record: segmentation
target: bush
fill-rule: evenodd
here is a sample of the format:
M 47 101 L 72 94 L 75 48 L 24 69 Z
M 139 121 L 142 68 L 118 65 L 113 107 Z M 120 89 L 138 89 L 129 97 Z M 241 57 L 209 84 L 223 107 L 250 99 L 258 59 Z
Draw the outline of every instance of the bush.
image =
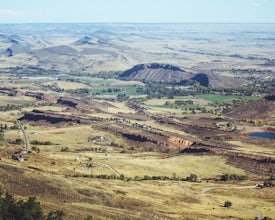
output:
M 52 145 L 53 143 L 49 141 L 44 141 L 46 142 L 35 140 L 31 141 L 31 144 L 36 145 Z
M 32 150 L 38 153 L 40 152 L 40 149 L 38 147 L 34 146 L 30 148 L 32 149 Z
M 68 152 L 69 150 L 69 148 L 67 147 L 62 147 L 61 150 L 61 152 Z
M 195 174 L 190 174 L 190 176 L 185 179 L 188 181 L 193 182 L 197 182 L 198 180 L 198 176 Z
M 225 174 L 221 176 L 220 180 L 223 181 L 238 180 L 247 180 L 248 178 L 247 176 L 234 174 Z
M 230 201 L 226 201 L 224 204 L 224 207 L 229 208 L 233 205 L 232 204 Z

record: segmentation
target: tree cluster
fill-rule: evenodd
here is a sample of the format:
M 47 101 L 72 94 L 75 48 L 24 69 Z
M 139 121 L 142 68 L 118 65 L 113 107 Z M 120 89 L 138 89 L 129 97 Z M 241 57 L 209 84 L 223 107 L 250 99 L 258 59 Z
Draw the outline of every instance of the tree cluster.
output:
M 26 200 L 28 201 L 20 200 L 16 201 L 14 197 L 11 194 L 7 193 L 4 195 L 0 194 L 0 219 L 7 220 L 62 220 L 64 215 L 64 212 L 59 210 L 57 211 L 52 211 L 46 215 L 44 213 L 41 206 L 40 202 L 34 197 L 30 197 Z

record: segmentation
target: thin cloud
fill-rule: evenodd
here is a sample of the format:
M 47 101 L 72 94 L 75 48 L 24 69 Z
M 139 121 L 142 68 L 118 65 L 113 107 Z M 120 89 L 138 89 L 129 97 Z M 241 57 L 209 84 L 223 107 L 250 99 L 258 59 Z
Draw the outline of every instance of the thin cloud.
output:
M 16 17 L 20 17 L 29 16 L 31 15 L 31 13 L 26 11 L 19 11 L 7 9 L 0 9 L 0 16 Z

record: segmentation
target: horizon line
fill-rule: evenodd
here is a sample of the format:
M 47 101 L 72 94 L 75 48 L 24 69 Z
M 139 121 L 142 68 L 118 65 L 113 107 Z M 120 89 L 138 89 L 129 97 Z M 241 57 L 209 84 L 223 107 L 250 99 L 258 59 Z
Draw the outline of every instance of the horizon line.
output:
M 11 25 L 30 24 L 275 24 L 275 20 L 274 22 L 134 22 L 127 22 L 119 21 L 115 22 L 103 21 L 102 22 L 98 21 L 99 22 L 14 22 L 8 23 L 4 22 L 0 22 L 0 25 Z

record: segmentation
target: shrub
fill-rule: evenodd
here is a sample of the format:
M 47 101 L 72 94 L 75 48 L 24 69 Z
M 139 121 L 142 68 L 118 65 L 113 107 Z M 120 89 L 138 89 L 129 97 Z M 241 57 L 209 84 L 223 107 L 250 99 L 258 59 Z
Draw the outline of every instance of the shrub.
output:
M 69 150 L 69 148 L 67 147 L 62 147 L 61 150 L 61 152 L 68 152 Z
M 248 178 L 247 176 L 234 174 L 225 174 L 221 176 L 220 180 L 223 181 L 238 180 L 247 180 Z
M 232 204 L 230 201 L 226 201 L 224 204 L 224 207 L 229 208 L 233 205 Z
M 185 179 L 188 181 L 193 182 L 197 182 L 198 180 L 198 176 L 195 174 L 190 174 L 190 176 Z

